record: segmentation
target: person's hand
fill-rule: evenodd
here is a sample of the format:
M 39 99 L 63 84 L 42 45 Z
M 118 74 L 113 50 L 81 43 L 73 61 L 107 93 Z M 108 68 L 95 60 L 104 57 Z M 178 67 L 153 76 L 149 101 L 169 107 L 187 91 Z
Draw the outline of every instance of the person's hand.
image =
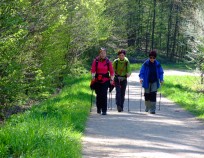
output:
M 126 76 L 129 77 L 130 77 L 130 73 L 127 73 Z
M 163 84 L 164 82 L 165 81 L 160 81 L 160 84 Z
M 96 78 L 92 76 L 92 81 L 96 80 L 94 79 Z
M 142 84 L 143 83 L 143 79 L 140 79 L 140 83 Z
M 110 84 L 113 85 L 114 85 L 114 81 L 112 80 L 110 80 Z
M 91 74 L 92 80 L 93 82 L 95 79 L 95 73 L 93 73 Z

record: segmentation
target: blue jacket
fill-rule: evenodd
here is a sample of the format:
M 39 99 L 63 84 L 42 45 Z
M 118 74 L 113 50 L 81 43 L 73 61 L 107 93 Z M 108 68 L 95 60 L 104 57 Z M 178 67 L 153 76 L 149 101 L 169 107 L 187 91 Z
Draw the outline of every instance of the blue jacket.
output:
M 143 64 L 140 70 L 139 76 L 141 80 L 142 79 L 143 80 L 142 87 L 145 88 L 149 88 L 149 62 L 150 62 L 148 58 Z M 153 61 L 156 62 L 156 66 L 157 78 L 157 88 L 161 87 L 160 86 L 160 81 L 163 81 L 163 75 L 164 73 L 162 68 L 160 64 L 157 60 Z

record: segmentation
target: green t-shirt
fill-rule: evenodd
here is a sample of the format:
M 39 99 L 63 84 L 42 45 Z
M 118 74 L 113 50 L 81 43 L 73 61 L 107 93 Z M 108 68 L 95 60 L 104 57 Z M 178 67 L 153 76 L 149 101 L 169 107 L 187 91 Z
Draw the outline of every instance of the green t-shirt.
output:
M 131 73 L 130 67 L 130 63 L 127 57 L 125 57 L 124 60 L 121 60 L 118 58 L 113 61 L 113 66 L 115 73 L 115 75 L 123 76 L 127 76 L 126 75 Z

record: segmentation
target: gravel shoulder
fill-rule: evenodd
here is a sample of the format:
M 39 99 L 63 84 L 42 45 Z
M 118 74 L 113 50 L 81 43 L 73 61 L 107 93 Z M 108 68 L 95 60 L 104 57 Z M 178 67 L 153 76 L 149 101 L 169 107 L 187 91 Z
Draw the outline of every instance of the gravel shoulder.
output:
M 96 109 L 94 106 L 87 122 L 87 124 L 83 138 L 83 146 L 82 157 L 85 158 L 164 158 L 204 158 L 204 123 L 196 118 L 188 112 L 184 110 L 171 101 L 163 97 L 160 98 L 159 93 L 157 99 L 157 110 L 155 115 L 144 112 L 144 98 L 142 95 L 141 109 L 140 113 L 141 87 L 138 81 L 138 74 L 136 71 L 129 79 L 129 113 L 128 110 L 128 86 L 127 88 L 125 106 L 124 112 L 120 113 L 117 112 L 115 104 L 115 91 L 112 92 L 112 102 L 108 101 L 109 104 L 108 115 L 104 116 L 96 113 Z M 158 110 L 160 101 L 160 110 Z M 165 70 L 166 76 L 168 74 Z

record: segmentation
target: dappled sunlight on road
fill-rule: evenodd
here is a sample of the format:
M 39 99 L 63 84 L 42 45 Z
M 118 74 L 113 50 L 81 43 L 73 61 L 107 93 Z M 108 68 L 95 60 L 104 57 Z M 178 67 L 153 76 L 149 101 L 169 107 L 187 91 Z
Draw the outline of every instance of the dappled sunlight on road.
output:
M 96 113 L 96 107 L 94 107 L 87 123 L 87 127 L 83 139 L 83 158 L 109 158 L 107 157 L 116 158 L 122 157 L 125 158 L 142 158 L 146 157 L 151 158 L 193 158 L 191 157 L 200 158 L 204 158 L 204 148 L 203 144 L 204 140 L 204 126 L 203 122 L 196 120 L 193 116 L 171 101 L 163 97 L 160 99 L 158 94 L 157 100 L 160 104 L 160 110 L 158 110 L 158 102 L 157 105 L 157 110 L 155 115 L 145 112 L 143 91 L 141 96 L 141 84 L 135 80 L 138 79 L 138 73 L 134 73 L 129 80 L 128 78 L 129 92 L 128 96 L 128 86 L 126 92 L 124 108 L 124 112 L 117 112 L 115 102 L 115 90 L 113 90 L 110 100 L 112 100 L 112 104 L 109 102 L 109 108 L 105 117 Z

